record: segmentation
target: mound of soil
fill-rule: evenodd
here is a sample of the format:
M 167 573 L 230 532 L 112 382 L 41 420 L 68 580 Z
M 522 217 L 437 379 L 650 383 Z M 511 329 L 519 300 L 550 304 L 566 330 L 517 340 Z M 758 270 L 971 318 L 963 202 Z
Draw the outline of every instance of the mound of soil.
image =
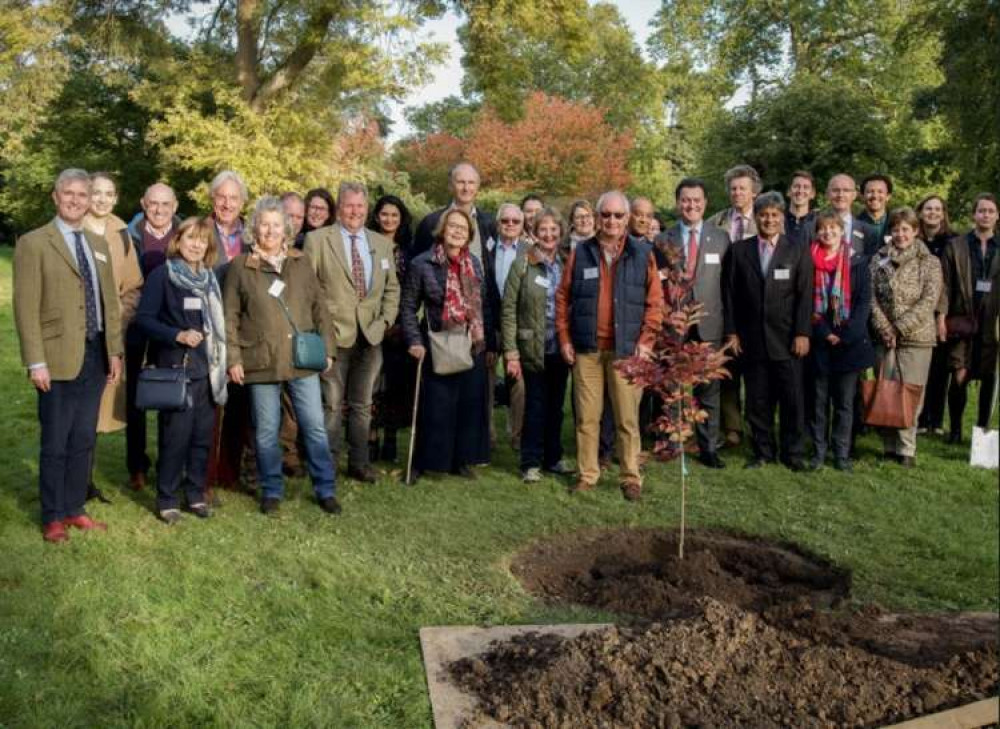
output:
M 698 598 L 709 596 L 728 604 L 756 611 L 805 599 L 809 604 L 826 607 L 835 605 L 850 593 L 851 573 L 793 545 L 715 532 L 688 532 L 684 561 L 677 558 L 677 534 L 671 531 L 624 530 L 575 533 L 537 542 L 516 556 L 511 569 L 528 591 L 554 602 L 573 602 L 652 620 L 663 620 L 694 615 Z
M 640 728 L 709 727 L 876 727 L 995 695 L 998 684 L 997 650 L 994 642 L 929 667 L 913 667 L 850 645 L 833 645 L 773 626 L 756 613 L 709 598 L 695 601 L 690 617 L 636 628 L 608 628 L 571 639 L 531 634 L 492 647 L 486 655 L 454 662 L 449 669 L 455 682 L 478 697 L 483 714 L 513 727 L 562 729 L 628 727 Z

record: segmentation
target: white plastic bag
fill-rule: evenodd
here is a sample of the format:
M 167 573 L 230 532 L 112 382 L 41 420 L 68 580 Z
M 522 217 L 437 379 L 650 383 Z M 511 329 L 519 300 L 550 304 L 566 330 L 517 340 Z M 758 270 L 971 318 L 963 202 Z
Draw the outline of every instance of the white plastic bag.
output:
M 1000 430 L 988 430 L 977 426 L 973 428 L 970 456 L 970 465 L 974 467 L 997 469 L 1000 464 Z

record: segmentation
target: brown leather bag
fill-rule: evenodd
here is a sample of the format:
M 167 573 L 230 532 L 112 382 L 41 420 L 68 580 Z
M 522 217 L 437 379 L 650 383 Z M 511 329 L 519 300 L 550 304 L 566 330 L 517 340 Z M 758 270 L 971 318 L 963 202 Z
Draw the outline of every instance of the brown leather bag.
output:
M 978 323 L 976 317 L 972 315 L 964 314 L 960 315 L 946 316 L 945 323 L 948 340 L 959 339 L 971 339 L 978 333 Z
M 917 412 L 923 389 L 922 385 L 903 383 L 898 361 L 898 355 L 895 348 L 892 352 L 894 366 L 891 371 L 888 365 L 881 367 L 877 379 L 861 381 L 862 402 L 864 407 L 864 421 L 868 426 L 898 429 L 912 428 L 917 422 Z M 895 379 L 891 375 L 896 375 L 900 379 Z

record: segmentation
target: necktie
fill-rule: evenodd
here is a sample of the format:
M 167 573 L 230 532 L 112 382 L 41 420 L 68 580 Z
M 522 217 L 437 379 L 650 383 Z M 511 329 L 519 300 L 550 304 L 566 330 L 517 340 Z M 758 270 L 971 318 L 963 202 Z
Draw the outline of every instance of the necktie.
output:
M 686 266 L 686 276 L 689 280 L 694 278 L 698 260 L 698 238 L 695 229 L 691 228 L 689 232 L 689 237 L 687 249 Z
M 743 215 L 737 214 L 733 223 L 733 230 L 732 241 L 737 242 L 743 239 L 743 232 L 744 230 Z
M 773 252 L 773 248 L 767 243 L 761 240 L 761 253 L 760 257 L 762 274 L 766 275 Z
M 93 284 L 92 270 L 84 249 L 83 234 L 79 231 L 74 231 L 75 251 L 79 271 L 83 280 L 85 303 L 85 333 L 87 341 L 93 339 L 97 334 L 98 330 L 96 296 Z
M 359 299 L 366 298 L 366 281 L 363 263 L 357 246 L 358 235 L 350 235 L 351 247 L 351 261 L 352 279 Z

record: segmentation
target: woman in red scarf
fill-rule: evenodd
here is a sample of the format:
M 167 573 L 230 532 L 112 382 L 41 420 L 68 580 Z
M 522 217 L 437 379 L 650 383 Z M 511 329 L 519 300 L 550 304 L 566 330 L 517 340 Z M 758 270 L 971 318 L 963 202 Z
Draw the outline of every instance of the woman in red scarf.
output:
M 444 471 L 475 479 L 471 466 L 488 462 L 490 457 L 488 394 L 486 351 L 496 352 L 493 318 L 481 262 L 467 248 L 474 235 L 473 222 L 464 211 L 453 209 L 442 215 L 434 234 L 434 246 L 414 259 L 410 264 L 401 298 L 400 320 L 410 355 L 419 360 L 424 359 L 416 440 L 411 484 L 422 471 Z M 472 358 L 472 367 L 452 374 L 439 374 L 429 342 L 429 332 L 468 333 L 467 342 Z M 418 322 L 417 313 L 423 307 L 424 319 Z
M 860 373 L 874 363 L 874 351 L 868 335 L 867 324 L 871 309 L 870 277 L 867 257 L 852 253 L 851 245 L 843 239 L 844 227 L 840 217 L 834 211 L 824 211 L 816 217 L 816 240 L 810 245 L 814 268 L 812 334 L 810 352 L 810 371 L 813 388 L 812 406 L 809 410 L 809 427 L 814 446 L 814 455 L 810 465 L 815 469 L 823 467 L 829 444 L 832 448 L 835 469 L 851 471 L 850 450 L 854 400 Z M 833 411 L 832 428 L 829 418 L 831 407 Z

